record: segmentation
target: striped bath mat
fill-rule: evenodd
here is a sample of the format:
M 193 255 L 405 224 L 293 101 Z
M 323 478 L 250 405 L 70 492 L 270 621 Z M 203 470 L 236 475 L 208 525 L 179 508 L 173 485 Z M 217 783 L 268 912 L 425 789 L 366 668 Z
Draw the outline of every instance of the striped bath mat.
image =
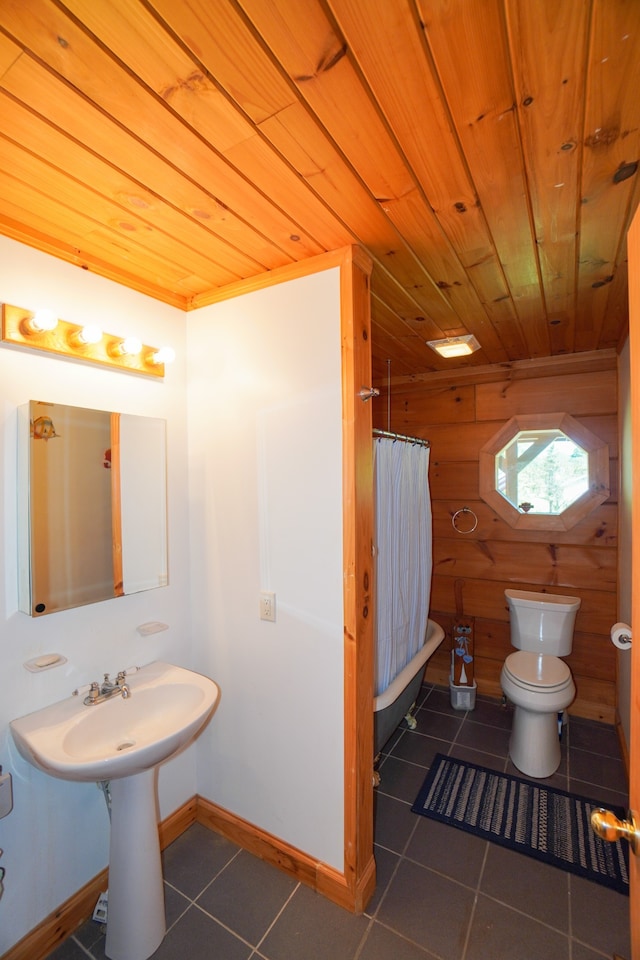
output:
M 437 753 L 412 809 L 416 813 L 455 827 L 626 894 L 629 890 L 628 867 L 628 850 L 626 842 L 609 843 L 596 836 L 590 825 L 591 812 L 604 804 L 538 783 L 501 773 Z M 617 808 L 616 815 L 624 817 L 625 811 Z

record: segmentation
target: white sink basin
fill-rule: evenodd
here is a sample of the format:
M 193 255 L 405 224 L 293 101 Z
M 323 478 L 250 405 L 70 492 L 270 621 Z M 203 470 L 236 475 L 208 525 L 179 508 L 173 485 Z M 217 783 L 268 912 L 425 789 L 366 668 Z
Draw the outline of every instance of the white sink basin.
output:
M 119 693 L 99 703 L 86 706 L 82 696 L 73 696 L 10 723 L 15 742 L 25 759 L 49 775 L 72 781 L 110 781 L 109 792 L 111 813 L 108 916 L 105 955 L 112 960 L 147 960 L 155 953 L 165 934 L 164 893 L 158 829 L 154 767 L 182 749 L 194 738 L 214 712 L 220 695 L 219 687 L 207 677 L 157 660 L 125 678 L 131 694 L 125 699 Z
M 11 722 L 12 734 L 23 757 L 42 771 L 59 778 L 76 781 L 99 781 L 127 777 L 149 769 L 170 757 L 190 742 L 213 713 L 219 698 L 219 687 L 207 677 L 157 660 L 127 677 L 130 695 L 126 700 L 119 694 L 97 704 L 85 706 L 82 696 L 73 696 Z

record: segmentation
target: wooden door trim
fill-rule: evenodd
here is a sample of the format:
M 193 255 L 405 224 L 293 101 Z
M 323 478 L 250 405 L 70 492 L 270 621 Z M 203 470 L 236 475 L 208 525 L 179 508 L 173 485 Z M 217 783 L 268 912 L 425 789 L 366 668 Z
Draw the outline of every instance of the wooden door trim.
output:
M 375 866 L 373 856 L 373 486 L 371 403 L 360 398 L 361 388 L 371 386 L 370 262 L 359 248 L 349 248 L 341 269 L 340 295 L 341 303 L 343 447 L 344 663 L 344 879 L 352 911 L 363 910 L 375 887 Z
M 640 502 L 640 209 L 636 212 L 628 236 L 630 331 L 630 401 L 633 438 L 631 455 L 632 471 L 632 502 L 634 506 L 632 513 L 632 632 L 634 639 L 631 651 L 630 738 L 629 763 L 630 797 L 630 807 L 640 813 L 640 516 L 637 509 Z M 640 857 L 630 855 L 630 928 L 633 960 L 640 960 Z

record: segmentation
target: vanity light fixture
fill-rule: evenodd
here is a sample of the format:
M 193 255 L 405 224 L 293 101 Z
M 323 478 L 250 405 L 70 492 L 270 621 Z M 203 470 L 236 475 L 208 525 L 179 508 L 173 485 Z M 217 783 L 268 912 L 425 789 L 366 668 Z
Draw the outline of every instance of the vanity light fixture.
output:
M 176 354 L 171 348 L 159 348 L 142 344 L 138 338 L 132 337 L 123 338 L 102 332 L 95 324 L 78 325 L 57 318 L 53 311 L 40 311 L 35 312 L 8 304 L 2 304 L 2 342 L 16 346 L 26 347 L 115 368 L 128 372 L 164 378 L 166 363 L 170 363 Z
M 471 354 L 480 348 L 480 344 L 473 334 L 459 336 L 446 338 L 438 340 L 426 341 L 427 345 L 441 356 L 445 358 L 452 358 L 465 356 Z

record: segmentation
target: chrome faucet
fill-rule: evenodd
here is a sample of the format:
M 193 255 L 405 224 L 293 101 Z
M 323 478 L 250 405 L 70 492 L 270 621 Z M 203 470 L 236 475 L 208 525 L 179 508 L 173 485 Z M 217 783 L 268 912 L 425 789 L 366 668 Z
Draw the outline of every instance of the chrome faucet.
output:
M 91 683 L 88 695 L 84 699 L 84 705 L 93 705 L 105 701 L 115 695 L 120 695 L 126 700 L 131 694 L 130 688 L 126 681 L 126 675 L 125 671 L 120 671 L 117 675 L 115 682 L 110 680 L 109 674 L 105 672 L 102 684 L 95 682 Z

